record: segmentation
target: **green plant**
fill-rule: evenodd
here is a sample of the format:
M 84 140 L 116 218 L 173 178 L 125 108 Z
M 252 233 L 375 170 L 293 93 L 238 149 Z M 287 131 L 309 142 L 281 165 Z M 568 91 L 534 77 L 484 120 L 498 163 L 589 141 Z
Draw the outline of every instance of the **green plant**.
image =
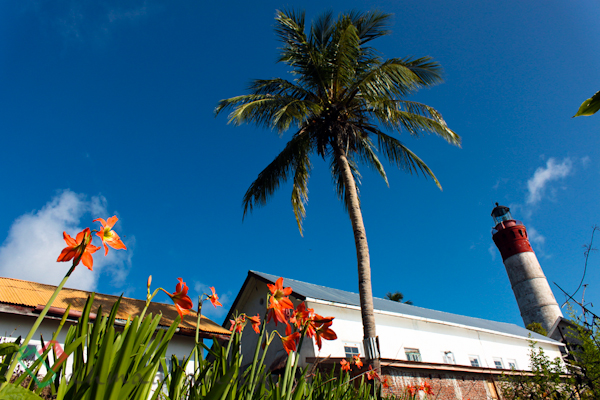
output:
M 547 336 L 548 334 L 547 332 L 539 322 L 532 322 L 526 326 L 526 329 L 531 330 L 529 331 L 535 332 L 544 336 Z
M 504 398 L 512 400 L 537 399 L 551 399 L 555 400 L 580 399 L 576 383 L 573 375 L 569 374 L 564 362 L 558 357 L 552 360 L 547 356 L 541 347 L 536 347 L 536 342 L 530 341 L 530 350 L 531 373 L 526 372 L 522 372 L 518 374 L 503 375 L 501 386 Z

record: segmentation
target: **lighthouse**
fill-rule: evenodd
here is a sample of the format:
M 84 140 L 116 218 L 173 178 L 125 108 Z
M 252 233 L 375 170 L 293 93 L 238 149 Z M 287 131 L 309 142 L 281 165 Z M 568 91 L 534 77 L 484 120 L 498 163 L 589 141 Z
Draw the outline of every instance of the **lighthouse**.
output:
M 562 314 L 529 241 L 526 229 L 522 222 L 512 218 L 509 207 L 496 205 L 491 214 L 495 225 L 492 231 L 492 236 L 495 243 L 500 252 L 525 326 L 535 322 L 539 323 L 549 332 L 555 323 Z

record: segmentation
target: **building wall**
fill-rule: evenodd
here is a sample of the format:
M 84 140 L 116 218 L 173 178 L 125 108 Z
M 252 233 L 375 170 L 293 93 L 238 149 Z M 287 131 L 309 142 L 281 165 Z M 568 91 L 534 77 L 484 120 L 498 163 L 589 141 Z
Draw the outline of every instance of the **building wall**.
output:
M 446 352 L 451 352 L 456 365 L 471 365 L 469 356 L 478 356 L 480 367 L 495 368 L 495 359 L 501 360 L 504 368 L 509 369 L 508 360 L 516 362 L 516 369 L 530 370 L 529 351 L 529 339 L 509 336 L 439 323 L 377 313 L 375 314 L 382 358 L 406 360 L 405 349 L 419 349 L 421 361 L 435 363 L 445 363 L 444 356 Z M 335 316 L 332 328 L 338 336 L 338 341 L 324 341 L 322 351 L 314 350 L 318 357 L 345 357 L 344 345 L 357 345 L 361 354 L 365 354 L 362 346 L 363 332 L 360 311 L 355 309 L 306 301 L 307 305 L 323 316 Z M 537 346 L 542 347 L 547 355 L 552 359 L 561 356 L 559 348 L 556 344 L 538 342 Z
M 462 373 L 458 372 L 442 372 L 434 371 L 430 373 L 416 370 L 393 368 L 385 368 L 382 373 L 388 378 L 389 388 L 384 389 L 384 393 L 399 395 L 406 393 L 406 386 L 411 385 L 418 386 L 424 382 L 428 382 L 431 385 L 434 395 L 430 397 L 440 400 L 461 400 L 465 399 L 476 400 L 482 400 L 499 399 L 499 387 L 497 383 L 497 377 L 487 374 Z
M 265 318 L 266 308 L 266 301 L 268 289 L 265 283 L 256 279 L 251 279 L 248 283 L 238 302 L 239 307 L 237 311 L 239 314 L 244 313 L 249 316 L 254 316 L 259 314 L 261 321 Z M 242 353 L 243 359 L 242 364 L 246 365 L 252 362 L 257 343 L 258 336 L 253 330 L 248 322 L 243 332 L 242 339 Z M 281 357 L 285 352 L 279 338 L 275 337 L 268 350 L 265 359 L 265 363 L 268 368 L 273 362 Z M 302 345 L 300 353 L 300 365 L 304 367 L 306 357 L 315 357 L 314 347 L 314 341 L 306 339 Z M 277 327 L 272 320 L 267 326 L 267 331 L 271 332 L 276 329 L 283 336 L 285 336 L 285 324 L 278 323 Z M 291 296 L 290 297 L 295 307 L 302 302 Z M 229 320 L 225 325 L 229 328 Z

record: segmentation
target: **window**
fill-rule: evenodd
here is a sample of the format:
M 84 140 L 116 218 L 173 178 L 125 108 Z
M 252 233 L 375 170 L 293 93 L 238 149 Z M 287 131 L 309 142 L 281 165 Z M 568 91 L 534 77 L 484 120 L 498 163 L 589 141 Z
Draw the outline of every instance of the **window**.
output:
M 38 355 L 37 347 L 36 345 L 28 344 L 23 352 L 23 357 L 22 355 L 21 360 L 26 361 L 35 361 Z
M 421 352 L 417 349 L 405 348 L 405 353 L 408 361 L 422 361 L 420 353 Z
M 517 365 L 516 360 L 512 359 L 507 359 L 507 363 L 509 368 L 512 369 L 517 369 Z
M 455 359 L 453 353 L 450 351 L 446 351 L 444 352 L 443 353 L 443 357 L 444 363 L 451 364 L 455 364 Z
M 504 368 L 503 363 L 501 358 L 495 358 L 493 359 L 495 367 L 495 368 L 499 369 L 503 369 Z
M 479 357 L 477 356 L 469 356 L 470 365 L 474 367 L 478 367 L 482 366 L 480 364 Z
M 351 358 L 355 356 L 359 355 L 359 350 L 357 346 L 344 346 L 344 350 L 345 352 L 346 358 Z

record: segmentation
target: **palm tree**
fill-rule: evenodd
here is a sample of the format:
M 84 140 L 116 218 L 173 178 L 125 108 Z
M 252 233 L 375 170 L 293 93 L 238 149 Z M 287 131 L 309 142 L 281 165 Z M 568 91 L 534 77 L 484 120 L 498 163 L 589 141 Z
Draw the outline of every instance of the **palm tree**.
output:
M 406 304 L 411 305 L 413 305 L 413 301 L 409 300 L 403 302 L 404 296 L 401 292 L 397 291 L 393 292 L 395 293 L 389 292 L 386 294 L 385 298 L 392 301 Z
M 364 13 L 354 11 L 334 19 L 331 12 L 317 18 L 306 34 L 304 13 L 277 11 L 275 31 L 283 45 L 278 61 L 288 65 L 295 79 L 291 81 L 279 78 L 252 81 L 248 94 L 221 100 L 214 113 L 230 109 L 229 122 L 236 124 L 248 123 L 277 130 L 280 135 L 293 128 L 294 134 L 283 150 L 258 176 L 243 197 L 244 216 L 255 207 L 265 205 L 280 185 L 291 178 L 293 182 L 291 201 L 300 232 L 308 198 L 307 184 L 312 167 L 310 157 L 315 153 L 328 162 L 338 196 L 349 215 L 354 234 L 358 265 L 359 290 L 366 357 L 374 369 L 379 367 L 368 244 L 360 206 L 357 185 L 360 177 L 358 165 L 362 163 L 375 168 L 387 183 L 387 176 L 377 155 L 383 155 L 389 162 L 410 173 L 421 173 L 432 178 L 441 189 L 439 182 L 426 164 L 397 139 L 383 132 L 383 128 L 389 131 L 406 132 L 413 136 L 433 132 L 452 144 L 460 145 L 460 137 L 448 128 L 440 113 L 426 105 L 404 99 L 409 94 L 441 82 L 441 66 L 429 57 L 384 60 L 374 48 L 368 46 L 370 42 L 389 33 L 386 28 L 391 16 L 376 11 Z

